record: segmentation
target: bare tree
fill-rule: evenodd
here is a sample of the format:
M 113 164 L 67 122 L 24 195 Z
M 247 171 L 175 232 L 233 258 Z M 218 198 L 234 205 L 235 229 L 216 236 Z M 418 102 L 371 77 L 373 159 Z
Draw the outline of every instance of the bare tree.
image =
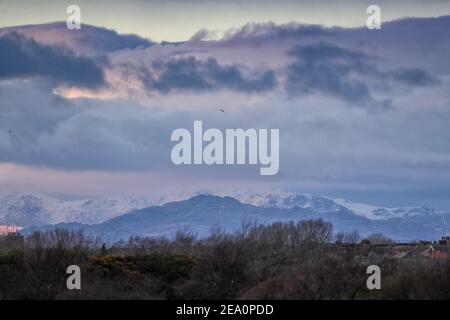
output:
M 336 243 L 355 244 L 360 242 L 362 238 L 358 231 L 354 230 L 356 231 L 348 232 L 340 232 L 336 233 L 334 237 Z
M 298 237 L 300 242 L 306 244 L 321 244 L 326 243 L 331 241 L 332 237 L 332 232 L 333 228 L 331 223 L 326 222 L 320 219 L 316 220 L 306 220 L 297 222 L 297 227 Z
M 367 236 L 366 239 L 367 240 L 372 244 L 391 244 L 395 242 L 395 241 L 387 237 L 380 233 L 374 233 Z

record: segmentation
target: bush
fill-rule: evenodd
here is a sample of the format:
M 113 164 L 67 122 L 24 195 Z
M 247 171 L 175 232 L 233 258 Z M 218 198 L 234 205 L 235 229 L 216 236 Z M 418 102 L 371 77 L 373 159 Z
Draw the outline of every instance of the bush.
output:
M 425 247 L 418 243 L 395 248 L 391 240 L 379 234 L 372 235 L 363 244 L 357 232 L 332 235 L 332 225 L 321 220 L 306 221 L 260 225 L 249 222 L 243 224 L 241 229 L 231 234 L 215 229 L 208 238 L 201 238 L 187 231 L 179 232 L 173 239 L 163 238 L 144 238 L 134 237 L 108 247 L 96 239 L 62 229 L 45 232 L 38 232 L 24 238 L 19 236 L 0 238 L 0 299 L 270 299 L 450 299 L 450 261 L 426 258 L 419 254 Z M 366 287 L 366 267 L 372 264 L 379 265 L 382 270 L 382 290 L 369 291 Z M 82 290 L 71 290 L 66 289 L 67 267 L 73 264 L 80 266 L 82 274 Z M 407 249 L 409 253 L 404 259 L 393 259 L 392 250 Z

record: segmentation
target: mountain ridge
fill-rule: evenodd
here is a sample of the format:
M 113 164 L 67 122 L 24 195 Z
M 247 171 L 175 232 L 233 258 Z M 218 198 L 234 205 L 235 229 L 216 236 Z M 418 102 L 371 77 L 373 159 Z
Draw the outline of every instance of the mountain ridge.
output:
M 9 224 L 18 225 L 24 227 L 39 225 L 53 224 L 67 222 L 77 222 L 85 224 L 97 224 L 129 211 L 149 206 L 155 203 L 147 198 L 123 197 L 114 197 L 92 198 L 77 200 L 60 200 L 54 197 L 33 193 L 12 193 L 0 197 L 0 224 Z
M 165 236 L 172 237 L 180 230 L 189 230 L 202 237 L 208 235 L 216 226 L 226 231 L 236 231 L 247 221 L 265 224 L 313 219 L 322 219 L 333 224 L 335 231 L 350 232 L 356 230 L 365 235 L 372 233 L 382 233 L 389 237 L 399 241 L 426 240 L 437 239 L 440 235 L 439 226 L 428 222 L 401 217 L 371 220 L 335 203 L 328 198 L 322 202 L 328 204 L 335 210 L 328 210 L 322 206 L 317 211 L 314 207 L 306 205 L 300 206 L 293 203 L 291 208 L 270 206 L 257 206 L 242 202 L 232 197 L 222 197 L 214 195 L 198 195 L 188 199 L 170 202 L 163 204 L 139 209 L 117 216 L 98 224 L 90 225 L 76 223 L 68 224 L 67 223 L 27 228 L 24 232 L 29 233 L 36 230 L 48 230 L 63 227 L 78 231 L 83 229 L 87 233 L 91 235 L 101 235 L 108 241 L 124 240 L 132 236 Z M 302 203 L 302 196 L 297 194 L 294 198 Z M 314 198 L 317 202 L 320 197 Z

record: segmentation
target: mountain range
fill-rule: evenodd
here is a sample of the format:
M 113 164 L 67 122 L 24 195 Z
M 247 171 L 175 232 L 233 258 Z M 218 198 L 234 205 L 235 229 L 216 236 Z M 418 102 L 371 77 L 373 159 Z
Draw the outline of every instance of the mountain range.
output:
M 450 210 L 425 207 L 388 208 L 350 202 L 342 199 L 288 192 L 267 194 L 247 194 L 224 196 L 201 194 L 183 200 L 161 203 L 142 198 L 125 197 L 121 198 L 104 198 L 64 201 L 52 197 L 34 194 L 11 194 L 0 198 L 0 225 L 17 225 L 25 227 L 24 234 L 37 230 L 47 230 L 61 227 L 73 230 L 82 230 L 91 235 L 99 235 L 108 241 L 114 241 L 134 236 L 172 236 L 179 230 L 189 230 L 201 236 L 206 236 L 215 226 L 227 231 L 239 229 L 244 221 L 252 221 L 263 224 L 311 219 L 322 219 L 333 224 L 335 232 L 356 230 L 363 235 L 374 233 L 381 233 L 398 241 L 427 240 L 438 239 L 446 230 L 446 220 L 450 221 Z
M 128 197 L 111 197 L 64 201 L 47 195 L 27 193 L 12 193 L 0 197 L 0 225 L 17 225 L 23 227 L 39 226 L 67 222 L 76 222 L 86 224 L 97 224 L 128 212 L 155 204 L 150 200 L 142 198 Z

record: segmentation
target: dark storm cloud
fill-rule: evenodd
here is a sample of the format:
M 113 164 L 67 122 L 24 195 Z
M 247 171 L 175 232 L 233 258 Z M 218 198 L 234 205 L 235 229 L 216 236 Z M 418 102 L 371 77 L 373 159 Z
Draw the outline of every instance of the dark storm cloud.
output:
M 374 102 L 378 104 L 382 103 L 385 107 L 389 105 L 389 101 L 375 101 L 372 93 L 370 88 L 377 87 L 382 87 L 390 91 L 394 81 L 412 87 L 432 86 L 439 83 L 438 79 L 425 70 L 417 68 L 402 68 L 385 71 L 380 70 L 377 65 L 379 58 L 362 52 L 339 47 L 333 44 L 320 42 L 315 44 L 294 47 L 288 54 L 296 59 L 288 66 L 286 88 L 289 95 L 297 95 L 315 93 L 320 93 L 336 97 L 355 104 L 372 106 Z
M 151 89 L 159 91 L 163 93 L 167 93 L 173 90 L 202 91 L 221 89 L 227 89 L 235 91 L 250 93 L 257 92 L 263 92 L 271 90 L 275 88 L 277 84 L 274 72 L 270 70 L 259 72 L 253 72 L 249 75 L 245 75 L 242 69 L 236 65 L 220 65 L 215 58 L 209 58 L 205 61 L 198 60 L 194 57 L 189 57 L 157 62 L 153 64 L 151 70 L 145 71 L 145 84 Z
M 369 63 L 370 57 L 363 53 L 347 50 L 330 44 L 322 43 L 305 46 L 298 46 L 288 53 L 297 60 L 288 66 L 286 88 L 289 94 L 293 94 L 322 93 L 338 97 L 354 103 L 364 103 L 372 99 L 368 86 L 361 80 L 351 75 L 365 75 L 371 72 L 378 73 L 376 69 Z
M 102 69 L 92 60 L 88 58 L 75 55 L 72 51 L 59 47 L 42 44 L 34 40 L 17 33 L 10 33 L 0 37 L 0 79 L 11 78 L 17 78 L 40 77 L 74 86 L 94 88 L 104 84 L 104 77 Z
M 78 53 L 89 54 L 108 53 L 125 49 L 148 48 L 155 44 L 150 40 L 146 39 L 134 34 L 120 34 L 113 30 L 86 24 L 83 24 L 81 30 L 69 30 L 64 22 L 55 22 L 46 24 L 0 28 L 0 36 L 12 32 L 16 32 L 24 35 L 44 44 L 64 44 L 65 46 Z M 50 33 L 51 37 L 48 36 Z
M 299 46 L 295 48 L 290 51 L 290 55 L 304 60 L 308 62 L 338 61 L 339 60 L 351 67 L 361 69 L 368 69 L 367 59 L 368 61 L 369 57 L 365 53 L 361 52 L 353 51 L 335 46 L 331 44 L 325 43 L 320 43 L 308 46 Z
M 415 68 L 407 69 L 409 68 L 402 68 L 391 72 L 390 75 L 392 78 L 394 80 L 409 86 L 415 86 L 419 87 L 430 86 L 438 84 L 441 81 L 429 73 L 427 71 Z

